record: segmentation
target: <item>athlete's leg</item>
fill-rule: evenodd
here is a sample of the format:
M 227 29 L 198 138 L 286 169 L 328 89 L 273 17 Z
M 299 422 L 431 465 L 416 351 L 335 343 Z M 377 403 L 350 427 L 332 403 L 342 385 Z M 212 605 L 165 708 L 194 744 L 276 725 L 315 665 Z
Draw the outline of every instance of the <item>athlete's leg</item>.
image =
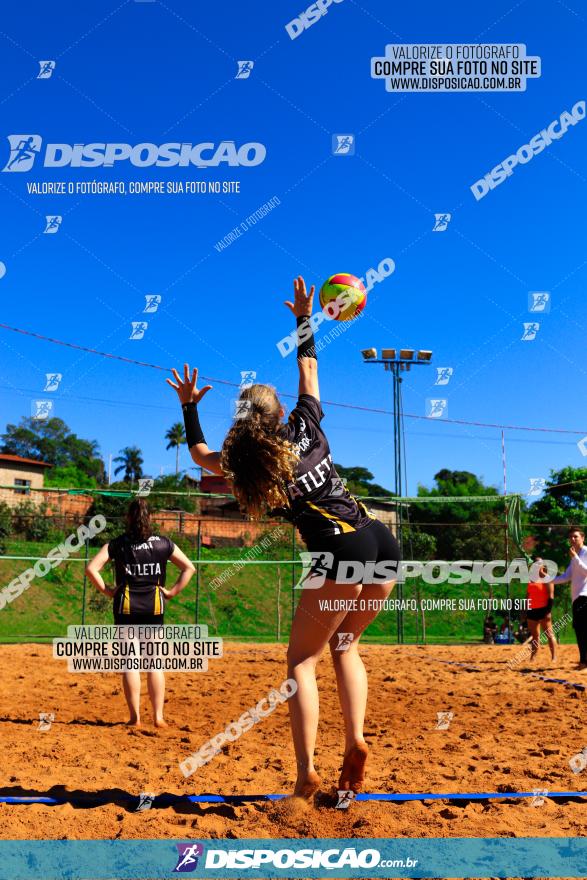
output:
M 333 634 L 340 629 L 340 624 L 347 614 L 346 610 L 331 611 L 319 604 L 325 600 L 356 599 L 361 591 L 361 585 L 337 585 L 335 581 L 327 579 L 320 589 L 302 589 L 292 626 L 288 654 L 288 677 L 294 679 L 297 685 L 297 692 L 288 701 L 291 728 L 297 765 L 297 778 L 294 795 L 310 797 L 320 785 L 314 766 L 314 753 L 318 723 L 319 703 L 315 669 L 318 660 Z
M 549 613 L 541 622 L 541 626 L 546 635 L 548 642 L 552 661 L 556 661 L 556 651 L 557 645 L 555 635 L 552 626 L 552 617 Z
M 531 652 L 530 659 L 533 660 L 536 655 L 538 651 L 539 643 L 540 625 L 539 621 L 528 618 L 527 622 L 531 637 Z
M 140 726 L 140 698 L 141 688 L 140 671 L 133 670 L 122 673 L 123 688 L 130 715 L 128 724 L 134 726 Z
M 368 692 L 368 683 L 366 671 L 358 650 L 360 636 L 368 625 L 379 613 L 381 602 L 387 598 L 392 591 L 395 581 L 382 584 L 372 584 L 363 586 L 360 598 L 364 610 L 350 611 L 341 623 L 339 633 L 351 633 L 353 637 L 347 650 L 338 650 L 339 640 L 338 633 L 334 634 L 330 641 L 330 648 L 336 674 L 339 698 L 345 726 L 345 756 L 339 784 L 340 790 L 360 790 L 368 751 L 364 738 L 364 722 Z
M 162 728 L 168 726 L 163 718 L 164 708 L 165 686 L 165 676 L 163 670 L 155 670 L 147 673 L 147 679 L 149 696 L 151 701 L 155 726 Z

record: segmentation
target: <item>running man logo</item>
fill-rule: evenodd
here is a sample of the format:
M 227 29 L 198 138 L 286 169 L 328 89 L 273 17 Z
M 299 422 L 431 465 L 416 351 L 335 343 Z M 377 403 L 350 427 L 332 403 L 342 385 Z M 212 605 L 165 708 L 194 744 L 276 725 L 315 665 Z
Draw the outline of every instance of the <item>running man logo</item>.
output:
M 57 63 L 53 60 L 41 60 L 37 63 L 39 63 L 40 70 L 37 76 L 37 79 L 49 79 L 54 71 Z
M 161 303 L 162 299 L 161 295 L 151 294 L 145 296 L 146 304 L 143 313 L 153 313 L 157 312 L 158 308 Z
M 583 748 L 580 752 L 571 757 L 568 762 L 571 769 L 574 774 L 577 774 L 583 771 L 587 765 L 587 748 Z
M 143 338 L 148 327 L 148 322 L 131 322 L 131 333 L 129 339 L 134 340 L 139 340 Z
M 8 139 L 10 148 L 10 154 L 7 165 L 1 170 L 11 172 L 25 172 L 31 169 L 36 157 L 40 151 L 42 140 L 41 135 L 23 135 L 8 135 Z
M 335 650 L 343 652 L 347 652 L 349 649 L 354 639 L 354 633 L 348 633 L 338 632 L 337 635 L 338 639 L 338 643 Z
M 452 377 L 454 370 L 452 367 L 436 367 L 437 375 L 434 385 L 447 385 Z
M 198 859 L 203 855 L 204 849 L 202 844 L 186 843 L 176 844 L 178 851 L 178 860 L 173 873 L 182 873 L 193 872 L 196 868 L 198 864 Z
M 233 401 L 234 408 L 233 417 L 235 419 L 239 419 L 246 418 L 250 414 L 252 406 L 252 400 L 247 400 L 238 399 Z
M 437 712 L 437 721 L 436 730 L 448 730 L 451 722 L 454 716 L 454 713 L 449 711 L 450 712 Z
M 54 713 L 39 712 L 39 722 L 38 731 L 42 731 L 45 732 L 51 729 L 51 725 L 55 719 Z
M 152 489 L 155 481 L 151 478 L 140 478 L 139 481 L 139 485 L 137 493 L 137 497 L 147 497 L 150 493 Z
M 250 61 L 237 61 L 238 67 L 237 73 L 235 77 L 237 79 L 248 79 L 251 73 L 254 66 L 254 62 L 249 60 Z
M 156 797 L 155 793 L 144 792 L 139 794 L 139 801 L 137 807 L 135 811 L 137 812 L 146 810 L 150 809 Z
M 448 399 L 427 399 L 426 404 L 426 416 L 429 418 L 439 418 L 447 414 L 447 409 Z
M 527 492 L 528 497 L 536 497 L 542 494 L 546 486 L 546 482 L 545 478 L 530 478 L 530 488 L 528 494 Z
M 535 339 L 540 328 L 540 324 L 536 322 L 523 322 L 524 331 L 520 341 L 531 341 Z
M 338 801 L 336 805 L 336 809 L 348 809 L 351 803 L 355 796 L 355 794 L 352 790 L 348 790 L 340 791 L 340 789 L 337 793 L 338 797 Z
M 332 134 L 332 155 L 339 155 L 350 156 L 355 154 L 355 138 L 354 134 Z
M 46 375 L 46 382 L 45 386 L 43 390 L 47 392 L 51 392 L 57 390 L 62 379 L 62 374 L 58 373 L 50 373 Z
M 46 226 L 44 230 L 44 234 L 55 234 L 58 232 L 62 222 L 62 215 L 50 215 L 46 217 Z
M 446 231 L 450 222 L 452 215 L 449 213 L 435 213 L 435 222 L 432 231 L 437 232 L 441 232 Z
M 294 589 L 318 589 L 322 587 L 326 579 L 327 574 L 333 563 L 334 557 L 331 552 L 311 551 L 300 551 L 299 554 L 303 565 L 303 569 L 297 584 L 295 585 Z
M 332 481 L 330 493 L 330 497 L 340 497 L 344 495 L 346 491 L 347 478 L 335 477 Z
M 254 383 L 256 378 L 256 371 L 241 371 L 241 376 L 240 389 L 247 389 L 251 387 Z
M 31 416 L 33 420 L 47 420 L 52 412 L 53 408 L 53 401 L 49 400 L 33 400 L 31 408 Z
M 528 293 L 528 306 L 529 312 L 550 313 L 551 297 L 550 292 L 546 291 L 532 291 Z

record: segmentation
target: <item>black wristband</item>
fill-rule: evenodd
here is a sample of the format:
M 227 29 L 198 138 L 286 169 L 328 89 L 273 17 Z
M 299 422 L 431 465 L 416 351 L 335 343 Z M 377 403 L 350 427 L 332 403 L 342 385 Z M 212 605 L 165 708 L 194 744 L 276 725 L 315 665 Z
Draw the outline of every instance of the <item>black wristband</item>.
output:
M 196 444 L 206 442 L 203 433 L 199 420 L 196 403 L 191 402 L 182 405 L 182 412 L 183 412 L 186 437 L 188 448 L 190 448 Z
M 298 348 L 297 357 L 298 359 L 306 357 L 317 358 L 314 336 L 310 320 L 310 316 L 298 316 L 296 320 L 297 322 L 297 344 Z

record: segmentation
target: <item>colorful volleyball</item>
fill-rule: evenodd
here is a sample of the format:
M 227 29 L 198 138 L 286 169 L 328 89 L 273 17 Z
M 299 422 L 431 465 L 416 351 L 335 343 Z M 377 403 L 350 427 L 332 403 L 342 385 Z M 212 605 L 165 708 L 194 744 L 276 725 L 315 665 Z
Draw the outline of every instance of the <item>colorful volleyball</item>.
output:
M 353 320 L 366 306 L 367 293 L 366 288 L 360 279 L 350 273 L 339 273 L 330 277 L 322 286 L 320 293 L 320 303 L 323 310 L 330 318 L 341 321 Z

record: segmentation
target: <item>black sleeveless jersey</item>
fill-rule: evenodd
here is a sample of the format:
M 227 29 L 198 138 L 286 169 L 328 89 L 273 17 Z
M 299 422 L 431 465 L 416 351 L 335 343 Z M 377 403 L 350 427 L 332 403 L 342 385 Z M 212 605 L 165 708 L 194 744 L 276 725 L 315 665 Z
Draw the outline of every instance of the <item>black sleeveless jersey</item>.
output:
M 109 558 L 114 561 L 115 567 L 117 588 L 122 588 L 128 586 L 131 592 L 148 592 L 155 586 L 164 586 L 165 582 L 167 561 L 174 551 L 175 545 L 169 538 L 156 535 L 149 537 L 146 541 L 133 543 L 127 535 L 123 534 L 109 542 L 108 547 Z
M 291 441 L 300 457 L 295 480 L 287 485 L 286 490 L 289 500 L 289 508 L 280 512 L 297 526 L 303 539 L 306 543 L 317 538 L 354 532 L 370 524 L 376 518 L 368 512 L 363 503 L 349 493 L 334 466 L 327 439 L 320 425 L 324 414 L 318 399 L 308 394 L 301 394 L 284 428 L 284 436 Z

